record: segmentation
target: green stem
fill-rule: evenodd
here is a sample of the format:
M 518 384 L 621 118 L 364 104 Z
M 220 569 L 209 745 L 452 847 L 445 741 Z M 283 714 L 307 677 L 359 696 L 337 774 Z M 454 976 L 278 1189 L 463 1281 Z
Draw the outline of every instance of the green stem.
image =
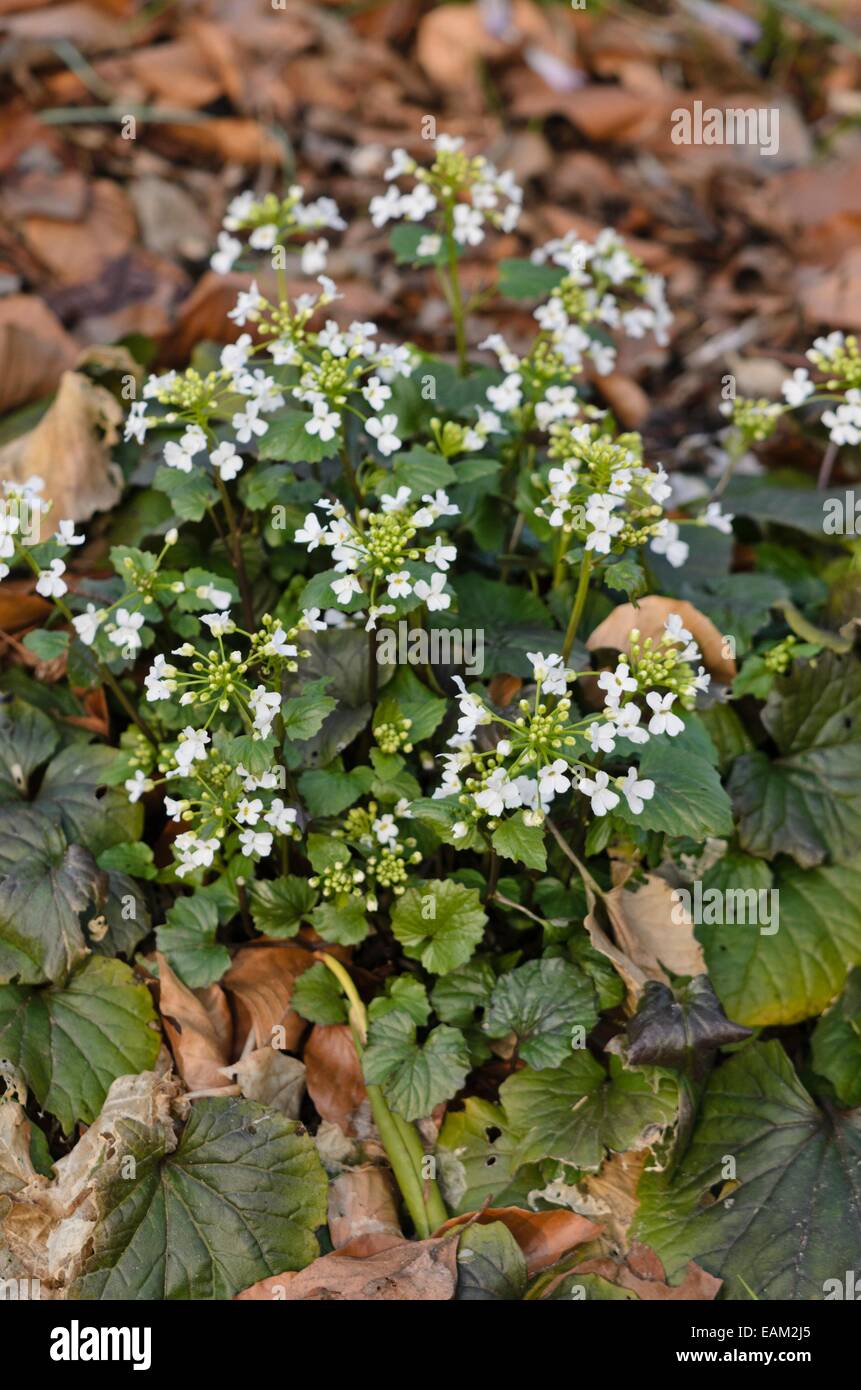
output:
M 241 542 L 241 536 L 234 508 L 226 485 L 220 476 L 215 477 L 221 497 L 232 540 L 233 560 L 236 569 L 242 604 L 244 622 L 247 629 L 253 633 L 256 626 L 254 612 L 252 592 L 245 568 Z
M 466 376 L 469 370 L 465 326 L 465 317 L 459 273 L 457 246 L 453 233 L 454 222 L 452 206 L 448 206 L 445 212 L 446 226 L 447 266 L 451 290 L 450 303 L 454 324 L 455 342 L 458 360 L 458 369 L 461 376 Z
M 572 647 L 583 611 L 588 591 L 588 583 L 591 570 L 591 557 L 587 551 L 582 559 L 577 588 L 566 632 L 562 650 L 562 656 L 563 662 L 567 661 Z
M 379 1086 L 365 1083 L 375 1123 L 406 1206 L 420 1239 L 425 1239 L 447 1219 L 447 1212 L 435 1180 L 422 1178 L 422 1164 L 425 1156 L 419 1135 L 412 1124 L 392 1113 Z M 367 1040 L 367 1013 L 350 976 L 342 964 L 329 955 L 318 953 L 318 957 L 335 975 L 349 1003 L 348 1018 L 357 1054 L 361 1063 L 364 1046 Z
M 340 452 L 342 466 L 352 492 L 359 507 L 362 507 L 364 500 L 356 475 L 349 457 L 348 447 L 345 442 Z

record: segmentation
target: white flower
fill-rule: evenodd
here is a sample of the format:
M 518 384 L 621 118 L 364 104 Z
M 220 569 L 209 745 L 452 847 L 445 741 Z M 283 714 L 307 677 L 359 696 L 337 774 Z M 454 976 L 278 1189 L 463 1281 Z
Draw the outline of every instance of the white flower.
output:
M 590 496 L 585 515 L 586 522 L 591 528 L 586 540 L 586 549 L 595 551 L 599 554 L 609 553 L 613 538 L 623 529 L 624 521 L 622 517 L 614 514 L 613 508 L 619 504 L 619 499 L 613 496 L 601 496 L 597 494 Z
M 326 269 L 329 244 L 328 240 L 321 238 L 315 241 L 310 241 L 303 246 L 301 254 L 301 269 L 303 274 L 309 276 L 315 276 Z
M 650 544 L 650 548 L 654 553 L 665 556 L 672 567 L 678 568 L 684 565 L 689 553 L 689 545 L 679 539 L 679 527 L 675 522 L 664 521 L 661 532 L 654 537 Z
M 325 631 L 327 628 L 327 623 L 320 618 L 320 608 L 312 608 L 307 610 L 303 610 L 302 617 L 302 624 L 303 628 L 311 632 Z
M 461 718 L 458 724 L 458 731 L 460 735 L 469 737 L 477 725 L 492 722 L 492 716 L 479 699 L 468 692 L 465 687 L 463 680 L 460 676 L 453 676 L 453 682 L 460 691 L 458 702 L 461 714 Z
M 294 658 L 297 654 L 297 646 L 287 641 L 287 634 L 279 622 L 262 649 L 263 653 L 267 655 L 275 655 L 285 658 Z
M 399 218 L 403 211 L 403 200 L 399 189 L 394 185 L 390 185 L 384 195 L 378 195 L 372 198 L 369 205 L 369 211 L 374 228 L 382 228 L 390 220 Z
M 263 810 L 263 802 L 259 798 L 252 800 L 244 799 L 239 803 L 236 814 L 237 823 L 252 826 L 257 825 Z
M 293 538 L 294 542 L 306 544 L 309 552 L 317 548 L 321 543 L 326 544 L 329 539 L 328 532 L 321 524 L 316 514 L 312 512 L 306 515 L 303 527 L 296 531 Z
M 684 723 L 678 716 L 670 711 L 676 697 L 671 691 L 662 697 L 659 693 L 653 691 L 646 694 L 646 702 L 654 712 L 649 722 L 649 732 L 656 735 L 665 732 L 668 736 L 673 737 L 682 732 L 685 727 Z
M 269 733 L 276 714 L 280 708 L 281 702 L 281 695 L 275 692 L 267 692 L 263 685 L 258 685 L 254 691 L 249 695 L 249 703 L 252 709 L 254 730 L 264 739 Z
M 419 222 L 436 209 L 437 205 L 437 199 L 426 184 L 419 182 L 410 193 L 404 195 L 401 200 L 401 214 L 411 221 Z
M 254 342 L 250 334 L 242 334 L 235 343 L 224 345 L 220 355 L 220 363 L 225 372 L 232 374 L 240 372 L 244 368 Z
M 437 234 L 427 233 L 420 238 L 416 250 L 416 254 L 420 257 L 433 257 L 437 255 L 441 249 L 442 241 L 441 237 Z
M 600 817 L 604 816 L 618 804 L 620 798 L 617 793 L 609 789 L 609 778 L 607 773 L 603 771 L 598 771 L 594 779 L 581 778 L 578 784 L 578 789 L 590 797 L 591 807 L 594 814 Z
M 692 640 L 692 633 L 683 626 L 682 619 L 679 614 L 672 613 L 667 616 L 664 626 L 664 631 L 672 642 L 687 642 Z
M 442 572 L 433 575 L 429 584 L 425 580 L 419 579 L 414 586 L 414 592 L 427 607 L 430 612 L 445 610 L 450 606 L 451 598 L 449 594 L 445 592 L 446 578 Z
M 633 693 L 637 691 L 637 681 L 630 674 L 630 669 L 627 663 L 619 663 L 614 672 L 603 671 L 598 679 L 598 687 L 606 692 L 605 703 L 609 706 L 618 706 L 624 693 Z
M 218 249 L 212 256 L 210 260 L 210 266 L 217 274 L 224 275 L 229 273 L 242 251 L 242 245 L 239 240 L 231 236 L 225 231 L 220 231 L 217 238 Z
M 212 604 L 213 607 L 220 610 L 229 607 L 231 600 L 230 592 L 219 589 L 212 585 L 200 585 L 195 590 L 196 596 L 203 599 Z
M 385 845 L 394 843 L 399 838 L 399 830 L 392 814 L 387 813 L 373 821 L 373 829 L 379 843 Z
M 613 722 L 616 726 L 616 736 L 637 743 L 648 743 L 649 735 L 647 730 L 639 727 L 642 713 L 639 707 L 631 702 L 614 712 Z
M 174 755 L 178 766 L 185 775 L 195 761 L 206 761 L 207 753 L 206 745 L 210 742 L 210 734 L 205 730 L 196 730 L 188 725 L 179 735 L 179 741 Z
M 792 377 L 784 381 L 781 388 L 783 396 L 789 405 L 793 407 L 799 406 L 815 392 L 815 385 L 810 379 L 808 370 L 804 368 L 797 368 L 793 373 Z
M 51 561 L 48 569 L 40 572 L 35 587 L 37 593 L 46 598 L 58 598 L 67 592 L 68 587 L 62 577 L 65 572 L 66 567 L 63 561 L 58 558 Z
M 397 611 L 394 605 L 383 604 L 370 606 L 364 630 L 368 632 L 376 630 L 377 624 L 380 617 L 393 615 Z
M 459 839 L 465 837 L 468 832 L 468 826 L 463 822 L 458 820 L 451 828 L 451 835 L 453 839 Z
M 86 538 L 84 535 L 75 535 L 75 523 L 73 520 L 65 519 L 58 522 L 58 530 L 55 534 L 55 538 L 59 543 L 74 546 L 80 545 L 84 543 Z
M 624 780 L 617 782 L 626 798 L 631 811 L 635 814 L 640 814 L 644 806 L 644 801 L 649 800 L 654 796 L 655 784 L 651 779 L 638 780 L 636 767 L 629 768 Z
M 244 412 L 235 412 L 232 418 L 232 426 L 235 431 L 239 443 L 249 443 L 254 436 L 261 436 L 266 433 L 269 427 L 267 422 L 259 417 L 260 405 L 257 400 L 248 400 Z M 240 470 L 236 469 L 233 475 Z
M 145 686 L 148 700 L 152 701 L 165 699 L 169 698 L 176 688 L 176 683 L 172 678 L 176 673 L 175 668 L 167 663 L 163 655 L 158 653 L 145 677 Z
M 457 548 L 451 545 L 445 545 L 442 538 L 437 538 L 427 550 L 425 556 L 427 561 L 443 571 L 447 571 L 449 567 L 457 558 Z
M 504 768 L 496 768 L 491 774 L 483 788 L 475 794 L 474 799 L 477 805 L 491 816 L 501 815 L 505 809 L 517 807 L 521 804 L 521 794 L 515 782 L 509 779 L 508 774 Z
M 331 582 L 330 587 L 340 604 L 346 605 L 354 594 L 362 593 L 360 582 L 354 574 L 346 574 L 340 578 Z
M 147 430 L 152 427 L 152 421 L 146 418 L 147 402 L 143 400 L 132 403 L 130 410 L 124 426 L 124 438 L 126 442 L 133 439 L 140 445 L 144 444 Z
M 94 604 L 88 603 L 85 612 L 75 616 L 72 620 L 72 624 L 79 638 L 85 646 L 90 646 L 94 642 L 98 629 L 106 616 L 106 609 L 97 610 Z
M 560 655 L 554 654 L 547 656 L 537 652 L 528 652 L 527 659 L 532 663 L 534 680 L 541 683 L 545 694 L 564 695 L 567 687 L 567 673 Z
M 539 794 L 542 800 L 550 800 L 556 795 L 565 792 L 571 785 L 570 778 L 566 775 L 568 771 L 568 766 L 564 759 L 557 759 L 553 763 L 538 770 Z
M 458 515 L 461 509 L 455 504 L 451 503 L 446 492 L 442 489 L 437 489 L 434 495 L 426 494 L 421 498 L 425 506 L 417 510 L 412 519 L 413 523 L 416 527 L 430 526 L 438 519 L 443 516 Z
M 298 818 L 295 808 L 287 807 L 281 798 L 274 798 L 269 811 L 264 816 L 265 821 L 275 831 L 280 834 L 288 834 Z
M 384 494 L 381 498 L 381 510 L 385 513 L 390 513 L 403 510 L 409 501 L 412 495 L 410 488 L 404 486 L 398 487 L 397 494 Z
M 614 751 L 616 728 L 612 721 L 595 720 L 589 727 L 588 731 L 591 747 L 594 752 L 610 753 Z
M 839 445 L 856 445 L 861 443 L 861 391 L 853 389 L 846 392 L 846 403 L 838 406 L 836 411 L 824 411 L 822 418 L 823 424 L 828 428 L 831 441 Z
M 522 378 L 519 372 L 513 372 L 507 376 L 500 385 L 488 388 L 487 397 L 496 410 L 503 414 L 516 408 L 521 404 L 522 398 L 521 386 Z
M 189 804 L 187 800 L 175 799 L 166 795 L 164 799 L 165 810 L 169 818 L 175 823 L 181 823 L 183 812 L 189 808 Z
M 128 779 L 124 782 L 124 787 L 131 803 L 136 803 L 144 793 L 152 790 L 153 784 L 139 768 L 134 774 L 132 778 Z
M 387 592 L 389 597 L 394 599 L 406 597 L 412 592 L 412 579 L 406 570 L 391 573 L 386 576 L 388 585 Z
M 482 212 L 463 203 L 459 203 L 454 207 L 453 216 L 453 226 L 452 235 L 457 242 L 463 245 L 477 246 L 484 240 L 483 221 Z
M 191 473 L 193 466 L 193 455 L 178 441 L 169 441 L 164 445 L 163 454 L 164 461 L 167 467 L 174 468 L 185 473 Z
M 247 829 L 240 833 L 239 840 L 242 853 L 246 858 L 265 857 L 271 852 L 273 840 L 272 832 L 263 832 Z
M 139 612 L 130 613 L 126 608 L 119 608 L 116 614 L 116 623 L 109 631 L 109 639 L 116 646 L 135 651 L 142 645 L 140 631 L 144 624 L 145 620 L 143 613 Z
M 368 434 L 376 439 L 379 451 L 385 456 L 392 454 L 401 448 L 401 441 L 397 436 L 395 432 L 398 423 L 396 414 L 387 414 L 379 418 L 371 417 L 366 421 L 365 428 Z
M 233 633 L 236 629 L 236 625 L 227 611 L 220 611 L 212 613 L 200 615 L 200 621 L 207 625 L 214 637 L 221 637 Z
M 327 442 L 334 438 L 341 424 L 341 415 L 335 411 L 329 411 L 326 401 L 316 401 L 313 407 L 313 415 L 306 423 L 305 428 L 306 432 L 312 435 L 317 435 L 322 442 Z
M 391 152 L 391 163 L 386 169 L 383 176 L 387 183 L 399 178 L 405 174 L 412 174 L 416 168 L 416 163 L 409 155 L 405 149 L 398 147 Z
M 243 461 L 236 451 L 233 443 L 229 441 L 223 441 L 215 450 L 210 453 L 210 462 L 220 475 L 223 481 L 232 481 L 242 469 Z
M 196 837 L 193 832 L 187 832 L 177 836 L 172 847 L 180 859 L 176 870 L 178 877 L 183 877 L 188 873 L 199 867 L 209 867 L 213 863 L 214 855 L 220 846 L 217 838 L 202 840 Z
M 228 312 L 228 317 L 242 328 L 247 322 L 254 322 L 259 320 L 262 300 L 256 280 L 253 280 L 248 291 L 242 291 L 238 294 L 236 306 Z
M 386 401 L 390 399 L 392 394 L 391 387 L 382 383 L 378 376 L 374 375 L 368 378 L 366 385 L 362 389 L 361 394 L 372 410 L 377 411 L 382 409 Z
M 720 503 L 716 502 L 710 502 L 705 511 L 697 519 L 697 524 L 705 526 L 711 526 L 728 535 L 732 535 L 732 523 L 734 519 L 733 514 L 722 514 Z

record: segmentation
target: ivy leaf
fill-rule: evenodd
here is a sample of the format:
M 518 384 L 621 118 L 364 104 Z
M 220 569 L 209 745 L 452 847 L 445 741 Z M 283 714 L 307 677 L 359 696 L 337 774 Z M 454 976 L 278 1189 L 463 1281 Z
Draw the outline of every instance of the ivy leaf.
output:
M 798 1079 L 779 1041 L 750 1045 L 724 1063 L 710 1077 L 691 1143 L 673 1174 L 646 1173 L 639 1185 L 640 1204 L 632 1234 L 656 1251 L 670 1281 L 680 1278 L 690 1258 L 725 1282 L 724 1297 L 744 1299 L 753 1295 L 768 1300 L 821 1300 L 825 1281 L 855 1267 L 861 1243 L 861 1206 L 858 1199 L 858 1174 L 861 1163 L 861 1114 L 827 1116 L 817 1108 Z M 727 1179 L 727 1156 L 735 1160 L 735 1182 Z M 723 1188 L 716 1201 L 710 1196 L 716 1187 Z
M 286 876 L 273 880 L 256 881 L 251 888 L 250 905 L 253 922 L 257 930 L 268 936 L 279 938 L 288 938 L 296 935 L 303 920 L 308 919 L 316 901 L 316 894 L 305 879 L 297 876 Z
M 160 1046 L 160 1034 L 148 1025 L 156 1019 L 147 987 L 136 982 L 131 968 L 122 962 L 101 957 L 88 960 L 63 986 L 34 989 L 13 985 L 0 986 L 0 1054 L 19 1066 L 42 1108 L 55 1115 L 67 1135 L 77 1121 L 92 1123 L 99 1114 L 111 1083 L 119 1076 L 147 1070 L 154 1065 Z
M 42 711 L 16 698 L 5 704 L 0 704 L 0 803 L 19 800 L 26 796 L 29 777 L 54 751 L 59 741 L 59 735 L 53 722 Z
M 309 434 L 306 427 L 313 417 L 307 411 L 289 410 L 281 416 L 269 419 L 267 432 L 261 438 L 258 444 L 258 457 L 263 460 L 275 460 L 279 462 L 316 462 L 332 457 L 337 453 L 339 444 L 337 435 L 329 441 L 324 441 L 317 435 Z
M 518 1301 L 522 1299 L 527 1285 L 527 1267 L 525 1258 L 515 1238 L 503 1222 L 496 1221 L 485 1224 L 476 1224 L 468 1228 L 459 1241 L 457 1257 L 458 1277 L 456 1301 Z
M 38 853 L 23 861 L 0 882 L 0 983 L 16 980 L 22 984 L 61 982 L 89 953 L 78 918 L 97 892 L 99 871 L 91 853 L 77 845 L 65 847 L 61 836 L 56 832 L 46 837 Z
M 607 1148 L 619 1152 L 649 1147 L 676 1118 L 678 1089 L 674 1077 L 658 1068 L 624 1069 L 619 1057 L 609 1056 L 610 1076 L 586 1050 L 575 1052 L 558 1068 L 538 1071 L 527 1068 L 506 1079 L 499 1092 L 509 1123 L 519 1136 L 517 1156 L 520 1163 L 550 1158 L 582 1169 L 598 1170 Z
M 484 1031 L 492 1037 L 503 1037 L 512 1031 L 518 1036 L 518 1055 L 536 1070 L 559 1066 L 571 1053 L 573 1028 L 582 1027 L 587 1035 L 598 1021 L 597 997 L 591 981 L 580 971 L 562 959 L 534 960 L 501 977 L 496 984 L 483 1023 Z
M 788 676 L 777 681 L 760 716 L 780 755 L 772 761 L 762 750 L 737 758 L 729 784 L 739 819 L 739 836 L 743 849 L 771 860 L 780 852 L 790 854 L 802 868 L 817 866 L 829 856 L 843 863 L 855 856 L 861 836 L 861 662 L 853 655 L 842 657 L 827 651 L 813 663 L 797 663 Z
M 827 1013 L 817 1023 L 811 1042 L 813 1066 L 818 1075 L 830 1081 L 840 1102 L 847 1107 L 861 1106 L 861 968 L 857 968 L 849 975 L 844 992 Z
M 339 985 L 332 973 L 322 962 L 317 962 L 295 980 L 290 1000 L 290 1007 L 302 1017 L 314 1023 L 325 1025 L 342 1024 L 348 1022 L 348 1011 Z
M 369 929 L 364 901 L 352 894 L 341 894 L 335 901 L 322 903 L 308 916 L 317 933 L 326 941 L 344 946 L 356 945 L 368 936 Z
M 492 847 L 502 856 L 524 864 L 528 868 L 544 871 L 546 867 L 546 853 L 543 828 L 524 824 L 524 812 L 519 811 L 499 823 L 492 835 Z
M 487 917 L 480 904 L 478 892 L 450 880 L 430 880 L 418 888 L 408 889 L 399 899 L 392 913 L 392 931 L 409 957 L 420 960 L 423 966 L 434 974 L 443 975 L 468 961 L 483 935 Z
M 470 1069 L 469 1053 L 462 1032 L 445 1024 L 434 1028 L 422 1046 L 416 1041 L 416 1023 L 406 1011 L 394 1011 L 370 1025 L 368 1043 L 363 1055 L 363 1070 L 366 1083 L 383 1086 L 387 1101 L 398 1114 L 410 1121 L 429 1115 L 437 1105 L 451 1098 L 462 1086 Z
M 283 719 L 285 736 L 292 741 L 304 741 L 318 733 L 327 715 L 337 707 L 337 700 L 322 694 L 329 683 L 329 677 L 323 677 L 308 684 L 301 694 L 283 703 L 281 712 Z
M 189 988 L 203 988 L 217 982 L 230 966 L 230 956 L 227 948 L 217 942 L 216 935 L 219 923 L 218 909 L 213 899 L 197 894 L 178 898 L 166 914 L 166 925 L 157 929 L 158 948 L 164 955 L 170 967 Z
M 676 739 L 661 738 L 651 740 L 645 747 L 639 761 L 639 777 L 655 781 L 655 789 L 652 799 L 644 803 L 643 811 L 635 815 L 623 797 L 613 812 L 622 820 L 646 830 L 658 831 L 671 835 L 702 839 L 710 835 L 731 835 L 733 827 L 731 802 L 723 788 L 718 774 L 705 757 L 689 754 L 682 757 L 673 745 Z
M 386 993 L 373 999 L 368 1009 L 368 1017 L 372 1021 L 383 1017 L 387 1014 L 398 1010 L 408 1013 L 418 1027 L 426 1025 L 431 1011 L 425 987 L 419 980 L 409 975 L 389 977 L 386 983 Z
M 320 1252 L 314 1230 L 326 1222 L 326 1176 L 311 1138 L 274 1110 L 247 1100 L 205 1099 L 196 1102 L 175 1153 L 166 1154 L 164 1134 L 156 1138 L 135 1122 L 117 1121 L 118 1136 L 136 1161 L 132 1179 L 120 1170 L 121 1157 L 96 1172 L 94 1196 L 100 1215 L 91 1236 L 93 1251 L 69 1296 L 84 1300 L 226 1300 L 263 1277 L 306 1267 Z
M 759 1026 L 795 1023 L 821 1012 L 842 988 L 850 967 L 861 962 L 861 916 L 857 907 L 861 890 L 861 865 L 824 867 L 805 871 L 791 864 L 774 875 L 770 901 L 772 905 L 767 925 L 758 911 L 756 921 L 732 924 L 700 924 L 694 934 L 702 944 L 710 977 L 727 1014 L 741 1024 Z M 733 890 L 762 889 L 768 866 L 743 856 L 727 857 L 728 867 L 722 859 L 704 877 L 703 884 Z
M 631 1065 L 652 1064 L 679 1070 L 724 1046 L 740 1042 L 751 1035 L 751 1030 L 731 1022 L 726 1016 L 707 976 L 701 975 L 679 989 L 677 997 L 667 985 L 655 980 L 647 980 L 634 1017 L 627 1024 L 627 1060 Z

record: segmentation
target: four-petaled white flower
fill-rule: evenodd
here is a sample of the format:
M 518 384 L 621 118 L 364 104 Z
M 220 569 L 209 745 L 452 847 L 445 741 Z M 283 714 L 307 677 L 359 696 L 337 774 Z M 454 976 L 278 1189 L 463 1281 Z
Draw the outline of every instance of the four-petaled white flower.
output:
M 397 417 L 394 413 L 376 417 L 372 417 L 367 420 L 365 426 L 366 432 L 376 440 L 379 451 L 385 456 L 392 454 L 401 448 L 401 441 L 395 432 L 398 422 Z
M 55 538 L 59 543 L 74 546 L 80 545 L 84 543 L 86 538 L 83 534 L 75 534 L 75 520 L 65 519 L 59 521 Z
M 451 601 L 451 596 L 445 592 L 446 576 L 442 573 L 437 573 L 432 576 L 430 583 L 421 579 L 414 584 L 414 592 L 427 607 L 430 612 L 439 611 L 449 608 Z
M 37 579 L 35 587 L 38 594 L 46 598 L 59 598 L 67 592 L 68 587 L 63 578 L 66 567 L 63 561 L 59 559 L 53 559 L 47 569 L 40 572 Z
M 652 799 L 655 789 L 655 783 L 650 779 L 638 780 L 637 769 L 631 766 L 623 780 L 617 780 L 617 784 L 626 798 L 631 811 L 635 814 L 640 814 L 644 808 L 644 801 Z
M 653 691 L 646 694 L 646 702 L 653 711 L 653 715 L 649 722 L 649 733 L 656 734 L 666 733 L 669 737 L 674 737 L 685 729 L 684 723 L 671 709 L 676 697 L 671 691 L 662 697 L 658 692 Z
M 406 570 L 389 573 L 386 577 L 388 586 L 387 591 L 389 597 L 395 599 L 409 596 L 413 588 L 411 577 Z
M 589 796 L 592 810 L 596 816 L 603 817 L 619 803 L 619 795 L 609 787 L 609 775 L 601 769 L 596 774 L 594 779 L 581 778 L 578 784 L 578 789 Z

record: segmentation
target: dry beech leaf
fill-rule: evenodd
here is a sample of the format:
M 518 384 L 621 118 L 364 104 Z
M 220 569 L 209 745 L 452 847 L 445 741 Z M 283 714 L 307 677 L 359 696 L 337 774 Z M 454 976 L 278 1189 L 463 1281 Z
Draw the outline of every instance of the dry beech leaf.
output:
M 304 1054 L 308 1092 L 318 1112 L 324 1120 L 335 1124 L 350 1137 L 367 1138 L 374 1132 L 370 1107 L 360 1065 L 349 1028 L 345 1025 L 315 1025 L 305 1045 Z
M 34 295 L 17 294 L 0 300 L 0 415 L 54 392 L 63 372 L 74 366 L 78 347 L 56 316 L 41 299 Z
M 291 944 L 260 941 L 238 950 L 222 982 L 225 989 L 231 994 L 237 1021 L 237 1036 L 242 1040 L 253 1027 L 258 1047 L 268 1045 L 272 1040 L 274 1027 L 284 1027 L 284 1035 L 279 1041 L 279 1046 L 288 1052 L 296 1049 L 307 1027 L 306 1022 L 289 1008 L 294 983 L 297 977 L 315 963 L 311 953 Z
M 267 1104 L 289 1118 L 298 1119 L 305 1088 L 305 1067 L 301 1061 L 270 1046 L 265 1046 L 251 1051 L 234 1064 L 220 1069 L 229 1080 L 237 1083 L 244 1098 Z
M 124 408 L 106 389 L 76 371 L 63 372 L 56 399 L 34 429 L 0 449 L 0 478 L 21 482 L 36 474 L 45 481 L 44 497 L 52 502 L 54 517 L 87 521 L 98 511 L 107 510 L 117 502 L 122 490 L 122 473 L 110 458 L 110 448 L 116 442 L 124 415 Z
M 634 1244 L 623 1261 L 618 1261 L 609 1256 L 588 1260 L 574 1269 L 574 1274 L 595 1274 L 622 1288 L 632 1290 L 643 1301 L 710 1301 L 715 1299 L 724 1281 L 709 1274 L 692 1261 L 687 1265 L 682 1282 L 676 1286 L 666 1283 L 663 1267 L 657 1255 L 646 1246 Z
M 626 603 L 615 608 L 587 639 L 586 645 L 589 652 L 612 648 L 626 655 L 629 650 L 629 634 L 634 629 L 638 630 L 642 641 L 650 637 L 657 643 L 663 633 L 666 621 L 670 614 L 677 614 L 700 647 L 704 665 L 716 681 L 728 685 L 737 673 L 736 661 L 724 655 L 724 638 L 712 621 L 687 601 L 653 595 L 641 599 L 637 605 Z
M 532 1212 L 518 1207 L 486 1208 L 477 1215 L 467 1214 L 451 1219 L 440 1228 L 440 1234 L 474 1222 L 488 1224 L 499 1221 L 505 1224 L 517 1242 L 525 1258 L 529 1275 L 532 1276 L 554 1264 L 571 1249 L 600 1235 L 601 1227 L 582 1215 L 566 1210 Z
M 371 1234 L 402 1237 L 397 1211 L 397 1192 L 391 1172 L 386 1167 L 370 1166 L 348 1168 L 331 1181 L 328 1196 L 328 1219 L 330 1238 L 335 1249 L 339 1249 L 360 1237 Z
M 454 1297 L 457 1281 L 457 1239 L 453 1236 L 416 1241 L 379 1234 L 360 1237 L 336 1252 L 319 1258 L 301 1272 L 271 1276 L 237 1295 L 237 1300 L 292 1301 L 448 1301 Z
M 0 630 L 7 632 L 15 632 L 40 623 L 52 609 L 52 603 L 34 592 L 34 579 L 12 579 L 6 578 L 0 588 Z
M 651 978 L 669 982 L 664 967 L 676 975 L 694 976 L 707 973 L 701 946 L 694 938 L 692 919 L 675 906 L 670 885 L 658 875 L 647 875 L 644 884 L 632 893 L 620 883 L 606 895 L 605 902 L 610 912 L 617 942 L 630 960 Z M 673 912 L 683 916 L 683 921 L 675 922 Z
M 223 991 L 218 984 L 193 991 L 183 984 L 172 971 L 162 955 L 157 954 L 160 988 L 159 1009 L 179 1073 L 190 1091 L 228 1087 L 231 1083 L 222 1070 L 229 1061 L 232 1042 L 232 1026 L 229 1007 Z

